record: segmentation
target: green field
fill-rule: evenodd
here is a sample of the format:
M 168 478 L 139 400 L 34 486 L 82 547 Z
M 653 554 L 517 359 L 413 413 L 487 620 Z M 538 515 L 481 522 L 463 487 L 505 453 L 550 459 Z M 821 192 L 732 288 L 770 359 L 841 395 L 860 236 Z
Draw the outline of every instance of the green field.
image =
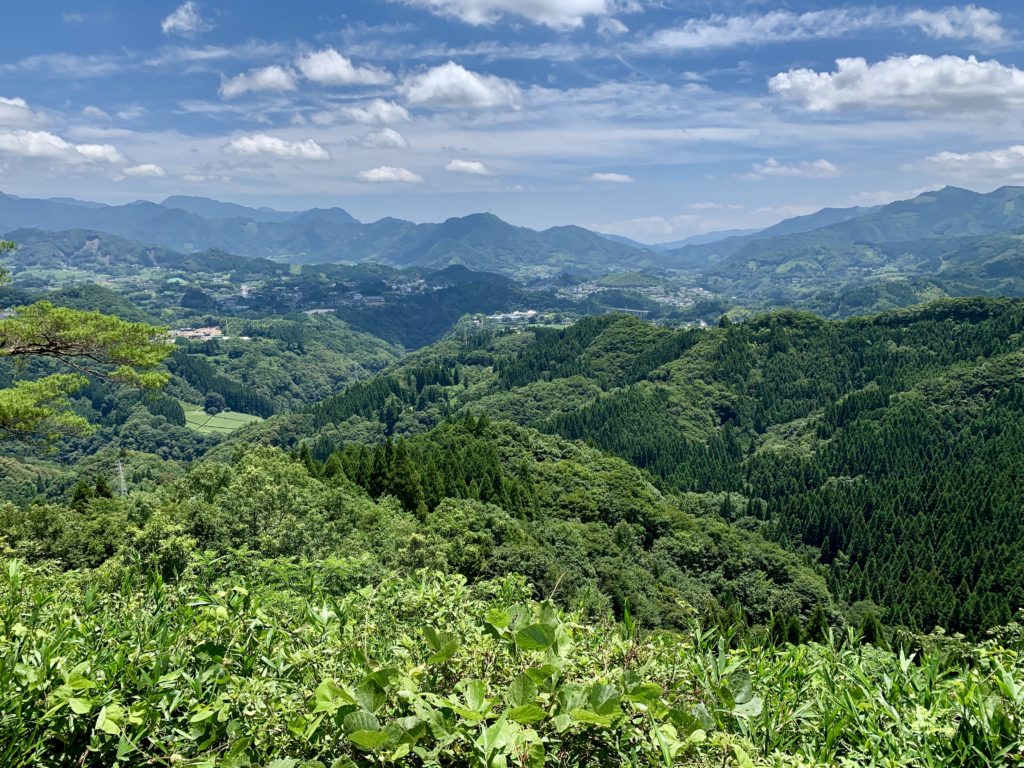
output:
M 208 414 L 200 406 L 182 402 L 182 406 L 184 410 L 186 419 L 186 426 L 202 434 L 228 434 L 254 422 L 262 421 L 261 417 L 232 411 L 225 411 L 212 416 Z

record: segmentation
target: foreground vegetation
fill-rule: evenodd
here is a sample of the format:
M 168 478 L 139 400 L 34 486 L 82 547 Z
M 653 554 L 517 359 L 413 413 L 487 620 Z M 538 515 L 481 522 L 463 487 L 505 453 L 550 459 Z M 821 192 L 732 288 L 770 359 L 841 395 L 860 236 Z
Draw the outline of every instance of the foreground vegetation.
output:
M 591 621 L 530 598 L 531 590 L 516 576 L 469 586 L 462 577 L 426 571 L 364 583 L 362 563 L 341 559 L 311 562 L 261 561 L 240 553 L 237 557 L 195 558 L 175 583 L 123 564 L 89 573 L 62 574 L 6 560 L 0 580 L 0 759 L 4 766 L 320 766 L 423 765 L 511 766 L 832 765 L 945 766 L 1010 764 L 1020 758 L 1024 693 L 1020 626 L 1011 625 L 983 644 L 971 646 L 938 635 L 913 651 L 890 651 L 862 644 L 854 635 L 806 645 L 773 645 L 755 636 L 740 640 L 692 625 L 680 633 L 650 632 L 632 622 Z

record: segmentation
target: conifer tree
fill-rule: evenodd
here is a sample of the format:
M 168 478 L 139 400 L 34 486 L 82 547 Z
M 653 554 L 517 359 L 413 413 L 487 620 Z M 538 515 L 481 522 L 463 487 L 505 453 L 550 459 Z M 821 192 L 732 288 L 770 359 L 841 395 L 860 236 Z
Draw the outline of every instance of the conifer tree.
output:
M 152 370 L 164 359 L 171 348 L 164 342 L 165 332 L 149 324 L 127 322 L 98 312 L 90 312 L 55 306 L 46 301 L 15 309 L 12 317 L 0 321 L 0 357 L 51 359 L 71 372 L 52 374 L 38 379 L 18 381 L 9 389 L 0 389 L 0 436 L 27 439 L 41 434 L 51 437 L 66 433 L 84 433 L 90 431 L 89 422 L 69 409 L 69 397 L 85 387 L 91 379 L 129 384 L 146 388 L 158 388 L 166 382 L 166 374 Z M 15 244 L 0 240 L 0 255 L 14 251 Z M 8 280 L 6 273 L 0 271 L 0 284 Z

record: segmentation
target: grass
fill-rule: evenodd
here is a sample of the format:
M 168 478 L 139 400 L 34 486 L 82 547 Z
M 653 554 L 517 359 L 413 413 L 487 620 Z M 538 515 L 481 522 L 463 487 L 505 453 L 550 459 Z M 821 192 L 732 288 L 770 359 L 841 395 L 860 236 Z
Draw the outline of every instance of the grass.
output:
M 182 402 L 182 406 L 184 410 L 186 419 L 186 426 L 202 434 L 229 434 L 249 424 L 264 420 L 257 416 L 231 411 L 224 411 L 212 416 L 208 414 L 199 406 Z

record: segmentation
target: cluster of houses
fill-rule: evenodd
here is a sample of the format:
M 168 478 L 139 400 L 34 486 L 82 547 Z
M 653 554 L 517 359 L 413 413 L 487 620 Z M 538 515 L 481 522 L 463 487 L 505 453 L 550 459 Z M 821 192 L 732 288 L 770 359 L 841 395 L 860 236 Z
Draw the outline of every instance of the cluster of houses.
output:
M 220 327 L 212 326 L 207 327 L 195 328 L 172 329 L 169 333 L 173 339 L 183 339 L 191 341 L 209 341 L 215 339 L 224 339 L 229 338 L 224 335 L 223 331 Z

